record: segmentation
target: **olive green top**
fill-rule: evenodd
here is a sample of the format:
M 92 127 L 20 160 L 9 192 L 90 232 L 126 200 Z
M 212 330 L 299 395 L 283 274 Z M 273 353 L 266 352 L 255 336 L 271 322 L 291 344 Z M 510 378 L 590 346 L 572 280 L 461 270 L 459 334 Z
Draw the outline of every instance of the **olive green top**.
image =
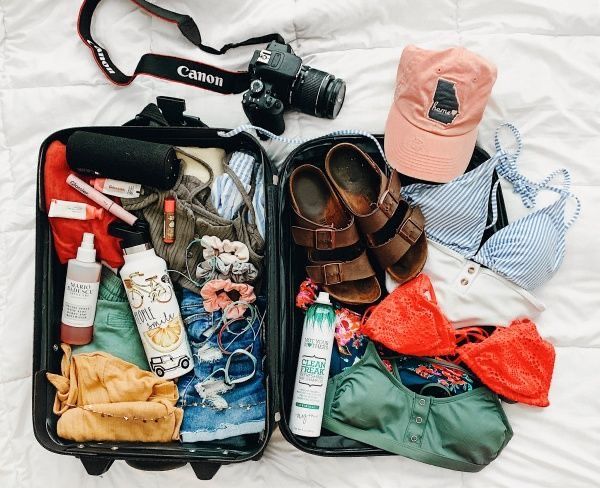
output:
M 477 472 L 495 459 L 512 437 L 512 430 L 496 394 L 485 387 L 479 387 L 471 391 L 447 398 L 437 398 L 416 394 L 401 383 L 396 365 L 393 360 L 393 373 L 387 370 L 379 357 L 374 345 L 370 343 L 363 358 L 357 363 L 329 380 L 324 409 L 323 428 L 344 436 L 418 461 L 459 471 Z
M 164 192 L 144 186 L 145 194 L 135 198 L 122 199 L 122 205 L 126 210 L 140 213 L 149 224 L 152 244 L 157 254 L 166 260 L 170 270 L 175 270 L 179 273 L 171 273 L 172 280 L 198 295 L 201 288 L 187 278 L 189 269 L 193 274 L 196 267 L 202 260 L 202 247 L 199 243 L 200 238 L 206 235 L 220 238 L 240 241 L 247 245 L 249 250 L 249 260 L 260 272 L 262 264 L 265 243 L 255 224 L 256 218 L 250 223 L 249 215 L 254 214 L 252 199 L 255 188 L 255 175 L 253 174 L 251 193 L 249 195 L 233 170 L 226 164 L 223 169 L 230 177 L 240 192 L 245 207 L 231 220 L 219 216 L 210 199 L 210 182 L 203 182 L 191 175 L 184 175 L 182 170 L 173 189 Z M 175 221 L 175 242 L 171 244 L 164 243 L 163 238 L 164 201 L 168 196 L 176 199 Z M 198 241 L 193 245 L 189 246 L 194 240 Z

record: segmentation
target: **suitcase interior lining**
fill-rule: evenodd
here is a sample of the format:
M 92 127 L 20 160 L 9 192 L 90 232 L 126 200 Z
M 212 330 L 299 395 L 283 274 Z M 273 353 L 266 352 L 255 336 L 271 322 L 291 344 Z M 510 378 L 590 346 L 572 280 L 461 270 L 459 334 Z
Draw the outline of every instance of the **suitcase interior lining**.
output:
M 322 137 L 302 145 L 289 155 L 281 171 L 280 183 L 281 187 L 280 207 L 281 223 L 280 247 L 282 268 L 280 273 L 284 295 L 281 301 L 282 305 L 281 338 L 282 350 L 281 363 L 284 372 L 280 389 L 283 400 L 280 428 L 288 440 L 301 449 L 315 454 L 336 456 L 383 455 L 388 454 L 381 450 L 330 432 L 324 429 L 319 437 L 311 438 L 294 435 L 289 429 L 287 419 L 291 405 L 304 313 L 295 306 L 295 298 L 300 283 L 306 278 L 305 267 L 307 257 L 305 249 L 294 244 L 291 234 L 293 215 L 288 197 L 289 193 L 288 182 L 290 174 L 296 167 L 307 163 L 314 164 L 324 170 L 325 155 L 331 147 L 340 142 L 351 142 L 357 145 L 364 151 L 383 169 L 386 165 L 379 151 L 369 139 L 361 136 Z M 494 232 L 506 224 L 506 216 L 501 191 L 498 196 L 499 217 L 497 225 L 486 231 L 482 243 Z M 468 170 L 472 169 L 490 158 L 482 148 L 476 147 Z M 418 180 L 402 176 L 402 184 L 407 185 Z M 378 271 L 380 283 L 385 283 L 382 273 Z M 348 307 L 360 313 L 365 308 Z M 379 136 L 379 142 L 383 147 L 383 138 Z

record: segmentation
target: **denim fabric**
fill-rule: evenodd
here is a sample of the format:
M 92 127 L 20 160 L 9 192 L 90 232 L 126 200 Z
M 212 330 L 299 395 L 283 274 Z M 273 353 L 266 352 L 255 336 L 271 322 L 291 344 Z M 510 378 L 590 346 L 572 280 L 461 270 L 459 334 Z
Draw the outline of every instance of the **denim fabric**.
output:
M 230 329 L 222 332 L 222 347 L 232 354 L 223 353 L 219 346 L 218 339 L 222 312 L 206 312 L 203 306 L 203 299 L 198 295 L 184 288 L 181 310 L 194 358 L 194 370 L 179 379 L 178 385 L 179 397 L 178 405 L 184 409 L 184 416 L 180 432 L 182 442 L 192 442 L 218 440 L 246 434 L 259 433 L 265 429 L 266 407 L 266 393 L 264 384 L 263 359 L 260 324 L 260 311 L 251 328 L 244 319 L 230 324 Z M 264 310 L 258 299 L 258 311 Z

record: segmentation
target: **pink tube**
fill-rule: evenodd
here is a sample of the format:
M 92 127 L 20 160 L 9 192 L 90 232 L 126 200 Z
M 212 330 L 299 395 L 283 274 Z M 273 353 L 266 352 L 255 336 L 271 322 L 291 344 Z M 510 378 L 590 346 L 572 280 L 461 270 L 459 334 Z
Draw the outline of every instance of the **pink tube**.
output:
M 137 217 L 124 209 L 115 202 L 98 191 L 73 174 L 70 174 L 66 180 L 67 184 L 75 189 L 99 205 L 118 218 L 130 225 L 132 225 L 136 222 Z
M 101 219 L 104 214 L 104 209 L 95 207 L 92 205 L 80 202 L 75 202 L 52 199 L 51 202 L 48 213 L 48 217 L 68 218 L 69 219 L 84 220 Z

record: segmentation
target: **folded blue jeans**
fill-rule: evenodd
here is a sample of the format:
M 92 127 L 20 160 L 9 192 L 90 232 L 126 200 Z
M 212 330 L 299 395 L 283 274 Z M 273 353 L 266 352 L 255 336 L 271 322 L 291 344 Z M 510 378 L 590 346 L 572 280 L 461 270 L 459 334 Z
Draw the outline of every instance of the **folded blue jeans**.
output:
M 202 297 L 184 288 L 181 310 L 194 358 L 194 369 L 179 379 L 178 385 L 179 395 L 178 405 L 184 409 L 184 416 L 180 431 L 181 442 L 196 442 L 218 440 L 248 434 L 260 433 L 265 429 L 266 407 L 266 394 L 264 382 L 260 310 L 264 310 L 260 299 L 245 312 L 247 317 L 256 312 L 251 321 L 245 317 L 224 325 L 222 311 L 208 312 L 204 310 Z

